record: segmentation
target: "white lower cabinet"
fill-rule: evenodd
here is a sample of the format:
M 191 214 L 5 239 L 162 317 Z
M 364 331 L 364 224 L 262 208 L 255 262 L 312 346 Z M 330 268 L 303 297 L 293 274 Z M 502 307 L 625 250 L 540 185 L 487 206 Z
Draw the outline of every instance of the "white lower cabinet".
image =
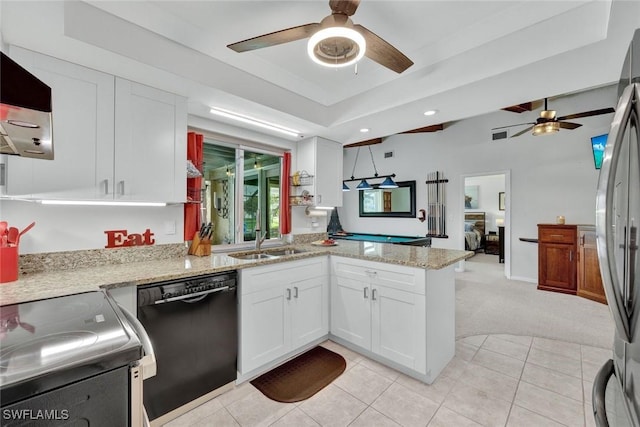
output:
M 426 343 L 425 270 L 346 258 L 332 257 L 331 263 L 332 267 L 331 334 L 355 345 L 422 374 L 426 374 Z
M 241 375 L 249 373 L 280 358 L 328 334 L 329 291 L 328 278 L 328 260 L 325 256 L 244 269 L 240 270 L 240 336 L 239 369 Z

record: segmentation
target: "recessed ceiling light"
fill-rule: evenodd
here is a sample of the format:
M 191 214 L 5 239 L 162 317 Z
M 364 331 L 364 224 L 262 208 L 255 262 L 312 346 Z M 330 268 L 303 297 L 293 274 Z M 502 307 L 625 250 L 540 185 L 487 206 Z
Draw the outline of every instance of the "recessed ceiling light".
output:
M 369 132 L 370 129 L 366 128 L 362 128 L 361 127 L 360 132 L 364 133 Z
M 437 110 L 427 110 L 429 111 L 425 111 L 424 114 L 426 116 L 430 116 L 434 115 L 439 111 Z

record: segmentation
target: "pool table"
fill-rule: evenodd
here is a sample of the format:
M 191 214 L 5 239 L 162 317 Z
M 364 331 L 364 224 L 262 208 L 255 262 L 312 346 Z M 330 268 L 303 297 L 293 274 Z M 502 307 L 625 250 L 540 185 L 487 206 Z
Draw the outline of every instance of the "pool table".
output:
M 357 233 L 346 233 L 345 235 L 337 234 L 331 235 L 331 238 L 336 239 L 363 241 L 409 245 L 416 246 L 431 246 L 431 238 L 420 236 L 405 236 L 381 234 Z

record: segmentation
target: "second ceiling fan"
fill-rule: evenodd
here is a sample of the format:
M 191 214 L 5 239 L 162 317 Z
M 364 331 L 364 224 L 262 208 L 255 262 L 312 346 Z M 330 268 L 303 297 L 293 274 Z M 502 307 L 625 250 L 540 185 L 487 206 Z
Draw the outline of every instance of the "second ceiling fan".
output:
M 607 108 L 594 110 L 557 117 L 555 110 L 548 110 L 547 103 L 547 97 L 544 100 L 544 110 L 540 112 L 540 117 L 534 122 L 523 123 L 493 128 L 492 131 L 516 126 L 531 125 L 523 130 L 511 136 L 511 138 L 520 136 L 532 130 L 534 135 L 539 135 L 553 133 L 563 129 L 572 130 L 582 126 L 582 124 L 565 121 L 616 112 L 614 108 Z
M 229 48 L 237 52 L 244 52 L 309 38 L 308 53 L 312 60 L 322 65 L 333 67 L 347 66 L 356 62 L 364 56 L 400 74 L 414 63 L 396 48 L 360 24 L 354 24 L 350 18 L 357 10 L 360 0 L 330 0 L 329 4 L 332 13 L 319 23 L 310 23 L 262 35 L 228 45 Z

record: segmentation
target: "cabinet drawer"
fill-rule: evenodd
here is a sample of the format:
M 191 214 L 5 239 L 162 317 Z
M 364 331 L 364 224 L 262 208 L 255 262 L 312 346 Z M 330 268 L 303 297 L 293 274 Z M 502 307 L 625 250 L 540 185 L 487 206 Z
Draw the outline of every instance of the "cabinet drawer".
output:
M 336 257 L 332 256 L 332 274 L 338 277 L 357 280 L 366 282 L 372 285 L 383 285 L 400 290 L 418 294 L 425 294 L 424 270 L 415 268 L 377 262 L 365 261 L 356 259 Z
M 546 243 L 560 243 L 575 244 L 577 240 L 576 230 L 575 228 L 539 227 L 539 242 Z
M 317 277 L 326 277 L 328 273 L 327 266 L 327 256 L 321 256 L 308 259 L 282 262 L 265 266 L 247 268 L 240 270 L 240 283 L 241 295 L 244 295 L 274 287 L 280 287 L 284 284 L 299 280 Z

